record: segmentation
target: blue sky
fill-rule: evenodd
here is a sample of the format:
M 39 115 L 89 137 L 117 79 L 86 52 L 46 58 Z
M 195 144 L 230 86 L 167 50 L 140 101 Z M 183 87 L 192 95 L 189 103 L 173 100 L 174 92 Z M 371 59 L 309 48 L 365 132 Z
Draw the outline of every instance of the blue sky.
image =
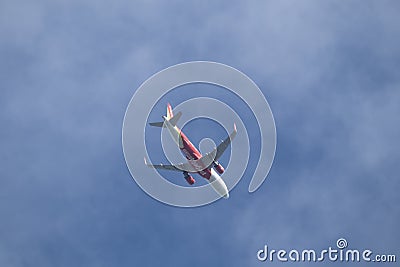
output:
M 274 248 L 321 249 L 334 245 L 338 238 L 345 237 L 352 248 L 371 249 L 379 253 L 398 253 L 400 243 L 399 174 L 400 55 L 400 4 L 396 1 L 293 1 L 216 2 L 211 4 L 198 1 L 111 1 L 6 1 L 0 2 L 0 163 L 0 266 L 253 266 L 281 264 L 257 262 L 256 252 L 266 244 Z M 174 208 L 160 203 L 146 195 L 131 178 L 124 161 L 121 143 L 121 129 L 124 112 L 136 88 L 151 75 L 171 65 L 191 60 L 210 60 L 230 65 L 244 72 L 258 84 L 272 108 L 277 126 L 277 152 L 270 174 L 260 189 L 249 195 L 247 189 L 251 177 L 245 176 L 231 194 L 231 198 L 204 207 L 191 209 Z M 199 130 L 188 127 L 188 135 Z

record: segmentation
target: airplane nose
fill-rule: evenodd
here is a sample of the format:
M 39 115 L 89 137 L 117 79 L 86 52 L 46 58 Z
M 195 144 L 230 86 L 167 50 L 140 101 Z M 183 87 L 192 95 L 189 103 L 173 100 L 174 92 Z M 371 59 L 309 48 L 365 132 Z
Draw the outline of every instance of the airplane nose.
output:
M 227 199 L 229 198 L 229 191 L 226 185 L 222 179 L 214 170 L 215 169 L 211 169 L 211 175 L 209 180 L 208 180 L 211 185 L 218 194 L 224 198 Z

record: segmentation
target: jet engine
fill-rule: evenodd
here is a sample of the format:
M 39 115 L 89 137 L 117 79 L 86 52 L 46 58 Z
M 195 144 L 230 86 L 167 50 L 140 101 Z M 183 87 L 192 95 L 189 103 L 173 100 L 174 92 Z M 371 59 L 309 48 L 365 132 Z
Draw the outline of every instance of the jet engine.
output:
M 216 162 L 218 161 L 214 162 L 214 167 L 217 171 L 219 174 L 223 174 L 225 170 L 223 166 L 218 162 Z
M 190 175 L 186 172 L 184 172 L 184 177 L 188 184 L 193 185 L 195 183 L 195 179 Z

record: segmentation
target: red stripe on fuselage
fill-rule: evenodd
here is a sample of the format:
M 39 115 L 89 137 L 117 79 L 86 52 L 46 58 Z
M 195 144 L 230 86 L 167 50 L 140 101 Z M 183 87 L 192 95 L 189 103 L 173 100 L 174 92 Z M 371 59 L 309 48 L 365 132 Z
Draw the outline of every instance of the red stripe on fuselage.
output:
M 182 131 L 180 131 L 180 136 L 182 140 L 182 145 L 184 146 L 180 149 L 189 162 L 190 164 L 190 160 L 196 160 L 201 159 L 202 155 L 197 149 L 190 141 Z M 206 167 L 208 166 L 202 166 L 205 168 L 197 173 L 201 176 L 206 179 L 209 179 L 211 175 L 211 171 Z

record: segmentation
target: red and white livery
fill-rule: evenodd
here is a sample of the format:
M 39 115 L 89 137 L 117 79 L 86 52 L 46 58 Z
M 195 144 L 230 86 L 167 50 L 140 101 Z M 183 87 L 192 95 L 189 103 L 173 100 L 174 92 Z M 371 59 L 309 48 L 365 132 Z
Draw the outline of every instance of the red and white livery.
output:
M 234 123 L 234 131 L 212 151 L 204 155 L 202 155 L 181 130 L 175 125 L 183 113 L 179 112 L 174 116 L 172 111 L 172 107 L 168 103 L 166 116 L 163 116 L 164 121 L 160 122 L 150 123 L 151 126 L 164 127 L 168 129 L 172 137 L 188 161 L 187 162 L 175 165 L 163 165 L 165 164 L 155 165 L 147 164 L 146 159 L 145 160 L 146 165 L 153 168 L 182 172 L 185 179 L 192 186 L 196 181 L 190 173 L 196 173 L 205 178 L 219 195 L 225 198 L 229 198 L 229 192 L 226 185 L 220 176 L 224 172 L 224 168 L 218 161 L 237 133 L 236 125 Z

